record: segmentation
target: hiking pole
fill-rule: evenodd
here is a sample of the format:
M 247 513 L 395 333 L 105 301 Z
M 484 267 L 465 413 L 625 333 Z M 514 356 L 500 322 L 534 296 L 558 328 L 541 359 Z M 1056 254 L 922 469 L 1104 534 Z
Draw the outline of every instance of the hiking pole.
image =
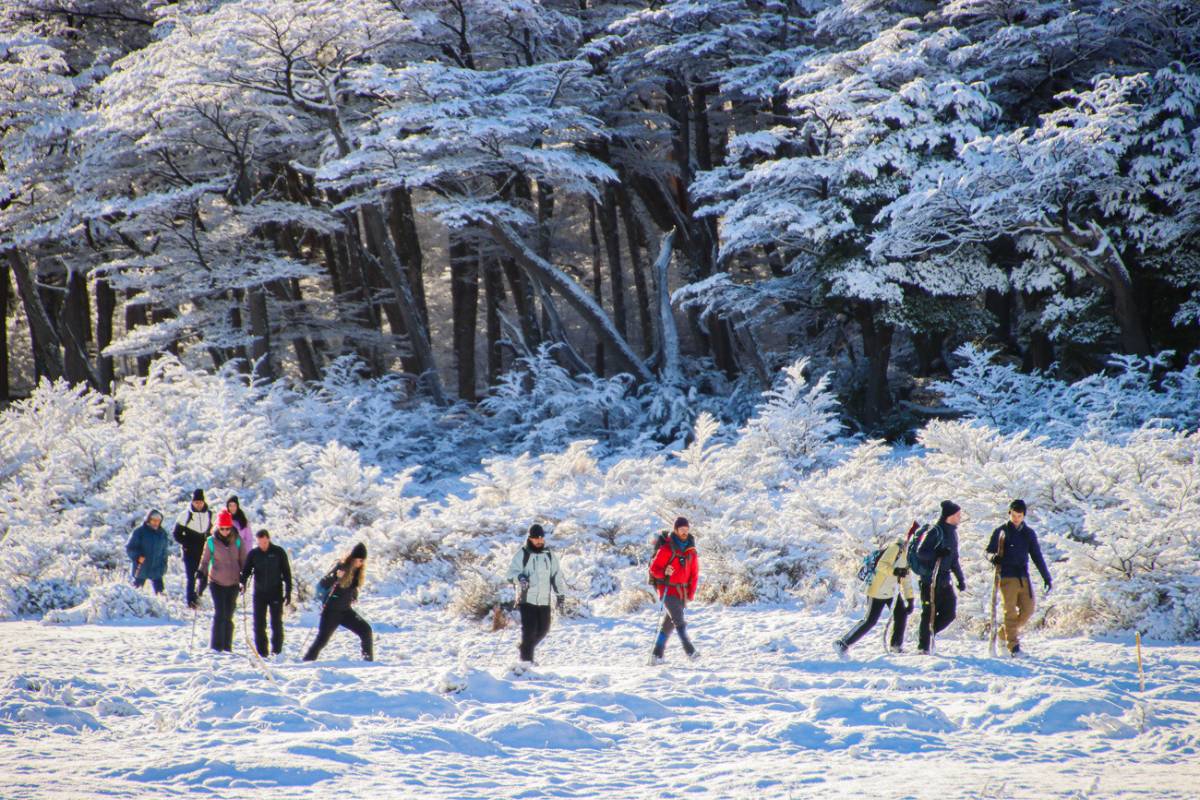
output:
M 193 651 L 196 625 L 200 603 L 198 598 L 192 608 L 193 612 L 193 619 L 189 641 L 189 652 Z
M 883 642 L 885 653 L 889 652 L 889 631 L 895 614 L 901 602 L 903 602 L 902 595 L 903 583 L 908 574 L 909 568 L 907 558 L 908 548 L 912 537 L 919 527 L 918 522 L 914 520 L 906 534 L 896 556 L 892 563 L 893 574 L 895 574 L 896 562 L 903 556 L 905 560 L 905 575 L 896 575 L 897 584 L 895 600 L 896 606 L 891 609 L 891 613 L 885 623 Z
M 1135 636 L 1137 657 L 1137 661 L 1139 681 L 1140 692 L 1144 695 L 1145 688 L 1144 679 L 1140 631 L 1136 631 Z
M 247 646 L 247 657 L 251 664 L 259 668 L 272 683 L 278 683 L 274 676 L 258 651 L 256 645 L 251 640 L 248 619 L 248 615 L 245 590 L 244 587 L 241 592 L 241 596 L 243 613 L 243 622 L 244 636 Z
M 997 617 L 997 601 L 1001 579 L 1000 574 L 1001 570 L 999 560 L 1003 557 L 1005 542 L 1006 530 L 1002 527 L 998 540 L 996 557 L 997 561 L 994 566 L 994 579 L 991 603 L 991 623 L 989 652 L 991 657 L 995 657 L 997 653 L 997 640 L 998 636 Z M 1006 632 L 1006 644 L 1007 642 L 1007 630 Z
M 133 575 L 131 579 L 131 583 L 136 589 L 137 585 L 137 581 L 144 563 L 144 556 L 143 560 L 136 563 L 136 568 Z
M 935 645 L 937 614 L 937 602 L 936 593 L 938 580 L 940 574 L 942 559 L 939 557 L 936 561 L 932 572 L 930 584 L 930 609 L 929 632 L 929 655 L 935 654 Z

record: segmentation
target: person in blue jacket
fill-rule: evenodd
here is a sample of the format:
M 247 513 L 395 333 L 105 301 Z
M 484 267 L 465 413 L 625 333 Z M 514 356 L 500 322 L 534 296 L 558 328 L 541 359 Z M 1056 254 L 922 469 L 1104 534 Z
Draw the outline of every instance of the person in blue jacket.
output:
M 167 567 L 170 543 L 166 532 L 162 527 L 163 516 L 158 510 L 151 510 L 142 524 L 132 532 L 126 545 L 126 552 L 131 561 L 131 574 L 134 587 L 140 589 L 148 579 L 155 594 L 161 594 L 164 590 L 163 580 Z
M 1000 632 L 1001 640 L 1005 642 L 1012 656 L 1020 656 L 1019 632 L 1035 611 L 1036 603 L 1029 572 L 1029 561 L 1031 557 L 1043 581 L 1045 593 L 1049 592 L 1052 586 L 1050 574 L 1040 548 L 1036 532 L 1024 522 L 1027 508 L 1023 499 L 1012 500 L 1009 509 L 1009 521 L 994 530 L 986 550 L 990 561 L 999 568 L 999 587 L 1004 603 L 1004 622 Z

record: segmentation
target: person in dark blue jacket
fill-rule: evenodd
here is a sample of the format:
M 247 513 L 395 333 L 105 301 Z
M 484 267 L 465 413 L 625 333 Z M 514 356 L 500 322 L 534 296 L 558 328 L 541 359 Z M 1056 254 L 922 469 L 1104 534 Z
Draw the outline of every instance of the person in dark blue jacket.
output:
M 131 572 L 134 587 L 140 589 L 148 579 L 151 583 L 155 594 L 161 594 L 164 590 L 163 580 L 167 567 L 170 543 L 165 530 L 161 528 L 163 517 L 158 510 L 151 510 L 142 525 L 135 529 L 130 536 L 126 546 L 126 552 L 131 561 Z
M 919 630 L 918 653 L 929 654 L 932 638 L 950 625 L 956 616 L 957 597 L 951 585 L 951 574 L 957 579 L 957 588 L 959 592 L 965 591 L 965 580 L 959 561 L 959 549 L 957 527 L 962 518 L 961 508 L 950 500 L 941 502 L 941 512 L 938 523 L 924 537 L 916 555 L 920 560 L 936 568 L 931 579 L 922 578 L 919 583 L 922 606 Z
M 1004 604 L 1004 623 L 999 633 L 1013 656 L 1020 656 L 1019 632 L 1035 611 L 1036 604 L 1029 573 L 1029 561 L 1032 556 L 1048 594 L 1053 585 L 1038 542 L 1036 532 L 1024 523 L 1027 507 L 1023 500 L 1017 498 L 1009 505 L 1009 521 L 994 530 L 986 550 L 992 563 L 999 567 L 1000 589 Z
M 271 653 L 277 655 L 281 654 L 284 638 L 282 617 L 284 606 L 290 604 L 292 592 L 292 577 L 289 560 L 286 551 L 278 545 L 271 542 L 269 530 L 261 529 L 256 534 L 257 546 L 250 551 L 241 574 L 241 582 L 243 595 L 252 574 L 254 578 L 253 601 L 253 613 L 256 648 L 262 657 L 268 657 L 268 643 L 266 629 L 267 614 L 269 610 L 271 625 Z

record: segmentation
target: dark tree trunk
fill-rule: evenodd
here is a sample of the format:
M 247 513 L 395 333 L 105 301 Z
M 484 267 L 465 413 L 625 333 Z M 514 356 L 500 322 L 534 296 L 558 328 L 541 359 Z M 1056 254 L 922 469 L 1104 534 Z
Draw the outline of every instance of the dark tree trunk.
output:
M 458 377 L 458 397 L 469 402 L 476 402 L 476 372 L 475 355 L 479 275 L 477 246 L 458 233 L 451 231 L 449 259 L 450 258 L 453 338 Z
M 138 292 L 131 290 L 126 290 L 124 310 L 126 333 L 132 332 L 135 328 L 144 326 L 149 323 L 148 308 L 144 305 L 132 303 Z M 147 377 L 152 359 L 148 356 L 137 356 L 135 360 L 135 372 L 140 377 Z
M 860 327 L 867 370 L 863 409 L 863 421 L 869 425 L 877 425 L 892 406 L 888 377 L 893 331 L 892 327 L 878 319 L 876 306 L 870 303 L 861 302 L 855 304 L 854 313 Z
M 503 370 L 503 355 L 500 344 L 502 336 L 500 314 L 500 308 L 504 298 L 503 278 L 500 265 L 495 259 L 487 259 L 484 275 L 486 310 L 487 363 L 487 382 L 489 387 L 494 386 Z
M 603 276 L 601 251 L 598 231 L 596 202 L 589 199 L 589 234 L 591 249 L 592 283 L 592 295 L 598 306 L 603 306 L 603 297 L 602 284 Z M 605 373 L 605 367 L 604 346 L 602 342 L 597 341 L 594 347 L 594 367 L 596 374 L 603 377 Z
M 553 187 L 539 180 L 536 184 L 537 218 L 538 219 L 537 252 L 544 259 L 550 262 L 552 250 L 551 223 L 554 211 L 555 195 Z
M 7 257 L 30 329 L 30 334 L 36 377 L 46 377 L 53 381 L 65 376 L 59 337 L 36 284 L 35 277 L 22 256 L 15 250 L 9 250 Z
M 516 261 L 511 258 L 502 258 L 500 262 L 504 276 L 507 280 L 518 318 L 525 347 L 531 352 L 536 350 L 541 341 L 541 330 L 536 317 L 536 307 L 533 299 L 531 281 L 521 270 Z
M 7 325 L 9 316 L 11 287 L 9 275 L 10 270 L 7 265 L 0 269 L 0 402 L 7 403 L 11 398 L 9 371 L 9 346 Z
M 272 381 L 276 377 L 271 350 L 270 322 L 265 291 L 260 286 L 248 290 L 247 296 L 251 335 L 251 349 L 250 353 L 253 373 L 259 377 Z
M 407 270 L 415 302 L 424 324 L 428 329 L 429 321 L 426 294 L 423 279 L 423 255 L 415 219 L 415 213 L 410 194 L 406 189 L 395 189 L 390 195 L 389 222 L 398 253 Z
M 599 220 L 609 267 L 610 282 L 614 322 L 622 335 L 627 336 L 628 332 L 624 276 L 621 260 L 621 253 L 615 194 L 610 186 L 605 188 L 603 203 L 599 207 Z
M 232 329 L 238 331 L 243 331 L 242 303 L 244 299 L 245 293 L 242 289 L 233 289 L 227 296 L 230 301 L 229 312 L 229 318 Z M 249 375 L 252 368 L 249 354 L 244 345 L 237 345 L 226 355 L 226 359 L 238 359 L 238 370 Z
M 623 184 L 619 184 L 616 191 L 628 248 L 629 252 L 639 316 L 643 353 L 651 352 L 653 345 L 653 325 L 645 262 L 642 256 L 647 244 L 643 230 L 636 220 L 631 197 Z
M 116 294 L 106 279 L 98 278 L 95 283 L 96 315 L 97 377 L 100 383 L 99 389 L 105 393 L 112 394 L 115 377 L 115 367 L 113 358 L 104 354 L 105 349 L 113 342 L 113 321 L 116 308 Z

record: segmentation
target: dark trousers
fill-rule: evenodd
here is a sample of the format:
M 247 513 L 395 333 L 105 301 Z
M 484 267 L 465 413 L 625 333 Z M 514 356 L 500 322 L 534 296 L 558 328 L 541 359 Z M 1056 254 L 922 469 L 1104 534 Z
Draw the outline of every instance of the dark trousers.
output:
M 522 633 L 519 648 L 521 661 L 533 661 L 535 648 L 542 641 L 549 631 L 551 620 L 551 607 L 522 602 L 519 606 L 520 610 Z
M 199 563 L 201 558 L 199 554 L 194 557 L 185 552 L 183 557 L 184 561 L 185 585 L 185 589 L 186 599 L 189 606 L 194 605 L 198 600 L 197 584 Z
M 939 633 L 949 626 L 955 618 L 957 598 L 955 593 L 949 583 L 939 585 L 932 591 L 936 593 L 936 617 L 933 621 L 933 634 Z M 931 587 L 929 583 L 921 580 L 920 587 L 922 607 L 920 620 L 919 637 L 919 649 L 925 651 L 929 649 L 931 637 L 930 629 L 931 603 Z
M 893 605 L 893 598 L 883 599 L 871 598 L 867 616 L 840 640 L 847 648 L 851 646 L 871 630 L 878 621 L 884 608 Z M 893 628 L 890 639 L 890 646 L 898 648 L 902 646 L 908 614 L 906 603 L 902 601 L 896 603 L 893 612 Z
M 686 632 L 685 607 L 684 601 L 672 594 L 667 594 L 664 605 L 665 612 L 661 627 L 654 648 L 654 655 L 661 658 L 664 653 L 666 643 L 673 631 L 677 633 L 686 653 L 691 656 L 695 649 Z
M 283 599 L 269 599 L 254 594 L 253 601 L 254 629 L 256 648 L 261 656 L 268 656 L 268 644 L 266 627 L 267 613 L 270 612 L 271 632 L 270 652 L 277 654 L 281 652 L 284 639 L 282 619 L 283 611 Z
M 141 589 L 148 579 L 141 576 L 137 568 L 137 563 L 135 562 L 132 567 L 133 578 L 132 578 L 134 588 Z M 164 591 L 164 582 L 162 578 L 157 578 L 153 579 L 149 579 L 153 588 L 154 594 L 162 594 Z
M 234 617 L 239 589 L 237 585 L 225 587 L 214 583 L 210 583 L 210 591 L 214 605 L 214 609 L 210 639 L 210 648 L 216 651 L 231 652 L 234 628 Z
M 339 626 L 344 627 L 358 635 L 363 657 L 367 660 L 373 660 L 373 632 L 371 626 L 352 609 L 338 610 L 327 606 L 322 613 L 316 638 L 304 656 L 305 661 L 314 661 Z

